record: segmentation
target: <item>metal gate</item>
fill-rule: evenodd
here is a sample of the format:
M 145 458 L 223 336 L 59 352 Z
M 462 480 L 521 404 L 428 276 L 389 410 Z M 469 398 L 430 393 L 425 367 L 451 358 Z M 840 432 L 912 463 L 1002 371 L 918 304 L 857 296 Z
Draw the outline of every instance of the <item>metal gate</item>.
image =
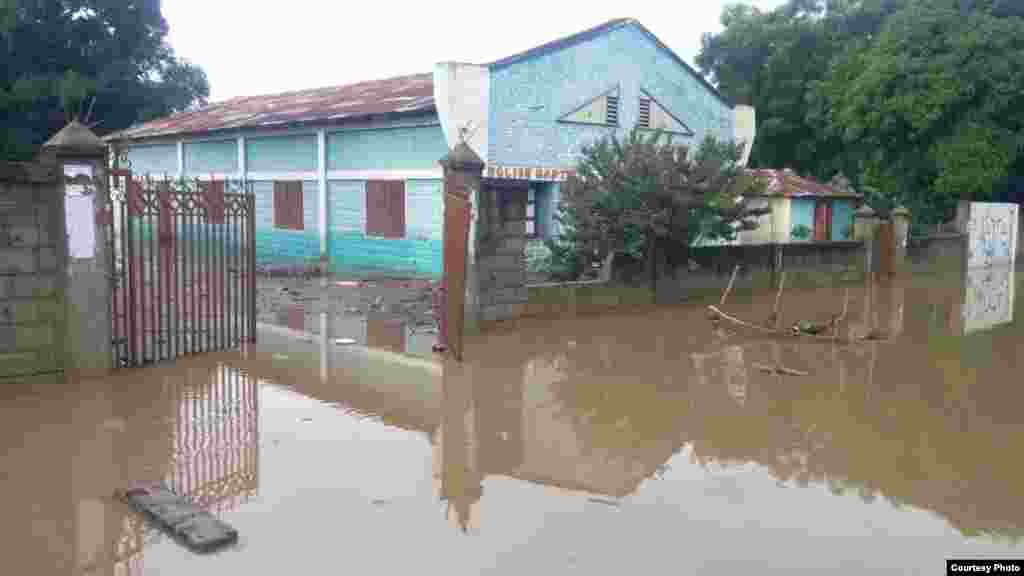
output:
M 130 170 L 112 169 L 109 199 L 105 214 L 112 224 L 107 240 L 113 274 L 111 300 L 114 366 L 138 366 L 198 353 L 236 348 L 245 342 L 255 341 L 255 272 L 254 201 L 251 184 L 236 181 L 158 180 L 133 178 Z

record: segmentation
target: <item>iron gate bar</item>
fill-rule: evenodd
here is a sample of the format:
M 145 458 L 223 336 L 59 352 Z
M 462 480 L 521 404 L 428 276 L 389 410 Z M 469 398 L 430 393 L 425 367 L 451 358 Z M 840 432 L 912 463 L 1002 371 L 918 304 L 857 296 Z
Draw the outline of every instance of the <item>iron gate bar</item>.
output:
M 117 224 L 105 239 L 110 247 L 113 355 L 117 366 L 136 366 L 188 355 L 233 348 L 255 340 L 255 204 L 249 184 L 243 181 L 229 193 L 226 182 L 179 181 L 132 178 L 130 171 L 113 169 L 111 194 L 102 216 Z

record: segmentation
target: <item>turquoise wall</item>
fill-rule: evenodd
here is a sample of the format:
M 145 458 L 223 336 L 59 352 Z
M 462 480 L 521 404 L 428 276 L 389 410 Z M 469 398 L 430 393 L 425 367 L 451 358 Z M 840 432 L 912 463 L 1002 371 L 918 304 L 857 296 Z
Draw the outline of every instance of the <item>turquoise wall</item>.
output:
M 371 274 L 392 274 L 422 277 L 440 277 L 442 269 L 442 245 L 443 205 L 441 180 L 406 180 L 406 237 L 401 239 L 384 239 L 365 236 L 366 209 L 364 181 L 332 181 L 328 182 L 329 228 L 328 248 L 332 272 L 340 275 L 357 276 Z
M 854 210 L 852 201 L 846 200 L 835 200 L 832 205 L 831 239 L 834 241 L 840 241 L 852 238 L 852 232 Z M 849 237 L 843 233 L 849 227 L 851 234 Z
M 622 135 L 637 123 L 641 90 L 645 91 L 696 133 L 692 139 L 674 138 L 677 143 L 698 142 L 708 135 L 732 141 L 734 128 L 733 110 L 704 86 L 693 73 L 687 70 L 634 25 L 628 25 L 568 48 L 491 70 L 489 141 L 489 162 L 525 166 L 574 166 L 582 146 L 604 135 L 617 132 Z M 615 87 L 620 89 L 619 127 L 609 127 L 558 123 L 559 118 Z
M 132 146 L 127 149 L 127 155 L 131 165 L 131 169 L 134 174 L 144 174 L 161 175 L 165 174 L 171 177 L 177 177 L 178 169 L 176 144 L 168 145 L 154 145 Z
M 314 181 L 303 182 L 303 223 L 305 229 L 301 231 L 276 229 L 273 225 L 273 183 L 268 181 L 258 181 L 253 183 L 253 192 L 255 196 L 256 220 L 256 257 L 258 266 L 275 267 L 297 266 L 319 260 L 320 250 L 317 198 L 318 184 Z
M 440 125 L 435 126 L 346 131 L 327 134 L 327 158 L 328 170 L 401 169 L 421 169 L 440 168 L 438 161 L 447 154 L 447 146 Z
M 800 225 L 806 226 L 811 231 L 809 236 L 805 240 L 813 240 L 814 220 L 814 211 L 815 203 L 814 199 L 806 198 L 793 198 L 790 203 L 791 207 L 791 212 L 790 233 Z
M 246 158 L 247 170 L 251 172 L 267 172 L 300 171 L 312 172 L 317 170 L 317 138 L 315 134 L 304 135 L 246 138 Z
M 203 176 L 212 172 L 233 174 L 238 172 L 238 152 L 237 140 L 223 140 L 188 143 L 184 143 L 184 163 L 186 176 Z
M 440 240 L 442 236 L 444 206 L 443 208 L 442 180 L 406 180 L 406 234 L 410 239 L 431 240 Z

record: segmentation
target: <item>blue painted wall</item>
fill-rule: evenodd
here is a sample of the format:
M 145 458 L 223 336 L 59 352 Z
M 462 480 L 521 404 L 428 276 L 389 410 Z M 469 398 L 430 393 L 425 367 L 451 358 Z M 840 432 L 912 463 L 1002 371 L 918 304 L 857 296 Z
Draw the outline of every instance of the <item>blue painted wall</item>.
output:
M 365 235 L 366 214 L 364 181 L 332 181 L 328 182 L 329 227 L 328 247 L 332 272 L 346 276 L 358 276 L 372 274 L 392 274 L 422 277 L 439 277 L 442 270 L 442 229 L 443 205 L 440 180 L 407 180 L 406 185 L 406 237 L 402 239 L 384 239 Z
M 203 176 L 212 172 L 217 173 L 228 173 L 233 174 L 238 171 L 238 152 L 237 140 L 228 140 L 184 143 L 184 160 L 185 172 L 187 176 Z
M 557 123 L 558 118 L 618 85 L 620 92 L 618 131 L 623 134 L 635 125 L 638 117 L 640 90 L 644 90 L 696 133 L 690 141 L 676 136 L 675 142 L 698 142 L 709 134 L 722 139 L 733 139 L 733 109 L 720 100 L 635 26 L 625 26 L 578 45 L 491 71 L 489 161 L 501 164 L 535 166 L 570 166 L 575 164 L 579 150 L 584 144 L 617 129 L 605 127 Z
M 853 203 L 849 200 L 834 200 L 832 206 L 831 240 L 836 241 L 848 240 L 853 237 L 843 234 L 848 227 L 852 233 L 852 227 L 854 223 L 853 215 L 854 217 Z
M 305 171 L 310 172 L 316 171 L 318 162 L 317 157 L 317 138 L 315 134 L 301 135 L 246 138 L 246 162 L 248 171 L 257 172 Z
M 327 136 L 327 158 L 328 170 L 405 169 L 422 169 L 439 168 L 438 161 L 447 154 L 447 146 L 440 125 L 419 127 L 360 130 L 330 133 Z
M 796 238 L 792 238 L 792 231 L 801 225 L 806 226 L 810 231 L 810 235 L 802 241 L 808 241 L 813 240 L 815 200 L 810 198 L 793 198 L 790 203 L 791 209 L 791 214 L 790 229 L 791 239 L 796 240 Z
M 303 182 L 303 223 L 305 229 L 301 231 L 276 229 L 273 223 L 273 183 L 268 181 L 253 182 L 256 213 L 256 253 L 257 265 L 267 267 L 300 266 L 320 259 L 320 247 L 318 225 L 317 198 L 318 183 L 314 181 Z
M 127 149 L 127 155 L 131 165 L 131 169 L 134 174 L 144 174 L 161 175 L 165 174 L 171 177 L 176 177 L 178 172 L 177 155 L 176 145 L 171 144 L 167 145 L 152 145 L 132 146 Z

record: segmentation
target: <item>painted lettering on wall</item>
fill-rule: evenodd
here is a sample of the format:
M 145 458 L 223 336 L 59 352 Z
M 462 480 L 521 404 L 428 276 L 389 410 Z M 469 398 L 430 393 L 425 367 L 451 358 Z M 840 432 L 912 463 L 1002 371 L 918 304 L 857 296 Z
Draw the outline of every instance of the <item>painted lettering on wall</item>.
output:
M 567 179 L 574 171 L 570 169 L 537 167 L 515 167 L 491 165 L 486 168 L 486 178 L 526 180 L 563 181 Z

